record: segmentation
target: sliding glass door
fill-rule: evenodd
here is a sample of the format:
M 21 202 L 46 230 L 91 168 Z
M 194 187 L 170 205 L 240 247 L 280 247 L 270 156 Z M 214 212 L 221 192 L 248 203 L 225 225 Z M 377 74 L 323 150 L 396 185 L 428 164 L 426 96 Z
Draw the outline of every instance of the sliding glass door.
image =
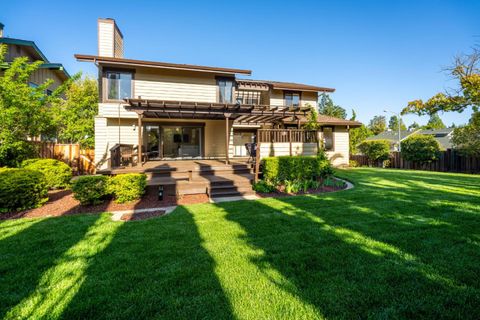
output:
M 179 126 L 163 126 L 161 131 L 163 148 L 163 158 L 196 158 L 201 157 L 202 128 L 200 127 L 187 126 L 183 127 Z

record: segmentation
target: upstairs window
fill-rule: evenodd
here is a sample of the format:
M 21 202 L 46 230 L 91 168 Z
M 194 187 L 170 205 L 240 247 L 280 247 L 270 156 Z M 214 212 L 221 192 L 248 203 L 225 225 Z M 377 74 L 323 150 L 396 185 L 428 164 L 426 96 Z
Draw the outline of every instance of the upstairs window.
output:
M 107 100 L 121 100 L 132 97 L 132 77 L 133 79 L 132 73 L 128 72 L 117 72 L 110 71 L 106 73 L 106 78 Z
M 219 103 L 233 103 L 233 87 L 234 83 L 232 79 L 230 79 L 220 78 L 219 80 L 218 78 L 219 96 Z
M 241 90 L 237 91 L 237 97 L 236 102 L 242 104 L 260 104 L 260 97 L 261 93 L 258 91 L 248 91 Z
M 331 127 L 324 127 L 323 130 L 323 137 L 324 149 L 327 151 L 333 151 L 334 149 L 334 143 L 333 128 Z
M 285 98 L 285 105 L 288 106 L 298 107 L 300 104 L 300 93 L 296 92 L 285 92 L 284 96 Z

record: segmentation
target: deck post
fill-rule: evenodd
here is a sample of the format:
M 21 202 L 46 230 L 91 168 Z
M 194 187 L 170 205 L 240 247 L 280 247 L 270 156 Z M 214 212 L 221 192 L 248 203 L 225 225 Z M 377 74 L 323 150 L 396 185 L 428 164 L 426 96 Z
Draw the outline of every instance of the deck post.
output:
M 254 182 L 257 183 L 259 179 L 260 160 L 260 131 L 261 130 L 257 129 L 256 143 L 255 162 L 255 167 L 254 171 L 255 175 L 254 176 Z
M 228 164 L 230 163 L 229 158 L 229 142 L 230 138 L 229 125 L 229 119 L 231 115 L 231 113 L 226 113 L 224 114 L 225 118 L 225 144 L 226 160 L 226 164 Z
M 143 165 L 142 160 L 142 147 L 143 143 L 142 134 L 143 125 L 142 122 L 143 114 L 139 112 L 138 117 L 138 159 L 137 166 L 141 166 Z
M 289 130 L 289 155 L 292 156 L 292 130 Z

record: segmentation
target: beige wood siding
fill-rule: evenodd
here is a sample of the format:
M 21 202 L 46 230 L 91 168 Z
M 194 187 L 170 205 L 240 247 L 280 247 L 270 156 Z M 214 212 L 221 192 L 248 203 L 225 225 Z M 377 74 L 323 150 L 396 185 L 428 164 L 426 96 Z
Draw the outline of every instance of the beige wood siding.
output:
M 38 85 L 39 85 L 43 84 L 46 80 L 50 79 L 53 80 L 53 84 L 48 88 L 53 91 L 54 90 L 64 82 L 51 70 L 47 69 L 44 69 L 40 68 L 42 69 L 37 69 L 32 75 L 30 78 L 30 81 Z
M 114 24 L 103 20 L 99 20 L 98 25 L 98 55 L 106 57 L 114 57 Z
M 140 69 L 135 73 L 134 88 L 134 96 L 149 99 L 169 100 L 180 101 L 217 102 L 217 83 L 214 75 L 171 71 L 153 72 Z
M 131 111 L 127 111 L 125 108 L 125 104 L 117 103 L 99 103 L 99 106 L 98 115 L 102 117 L 113 118 L 117 118 L 119 117 L 124 118 L 137 119 L 138 117 L 137 113 Z
M 271 90 L 270 93 L 270 104 L 276 106 L 281 106 L 285 105 L 284 96 L 284 90 Z M 317 104 L 317 93 L 315 92 L 302 92 L 301 95 L 301 105 L 304 106 L 308 103 L 310 106 L 315 107 Z
M 348 129 L 344 126 L 336 126 L 333 133 L 334 137 L 334 150 L 326 152 L 333 165 L 337 167 L 347 165 L 349 164 L 349 134 Z

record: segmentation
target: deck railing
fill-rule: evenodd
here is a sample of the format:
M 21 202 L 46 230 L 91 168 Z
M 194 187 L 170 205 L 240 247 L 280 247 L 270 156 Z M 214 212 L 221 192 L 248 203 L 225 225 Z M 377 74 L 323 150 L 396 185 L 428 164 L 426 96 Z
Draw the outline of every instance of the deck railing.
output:
M 119 167 L 133 165 L 134 150 L 134 146 L 129 144 L 115 144 L 110 150 L 110 167 L 113 168 L 117 168 Z
M 306 143 L 314 143 L 318 142 L 318 132 L 315 130 L 291 129 L 259 129 L 258 134 L 257 141 L 260 143 L 297 143 L 301 142 Z

